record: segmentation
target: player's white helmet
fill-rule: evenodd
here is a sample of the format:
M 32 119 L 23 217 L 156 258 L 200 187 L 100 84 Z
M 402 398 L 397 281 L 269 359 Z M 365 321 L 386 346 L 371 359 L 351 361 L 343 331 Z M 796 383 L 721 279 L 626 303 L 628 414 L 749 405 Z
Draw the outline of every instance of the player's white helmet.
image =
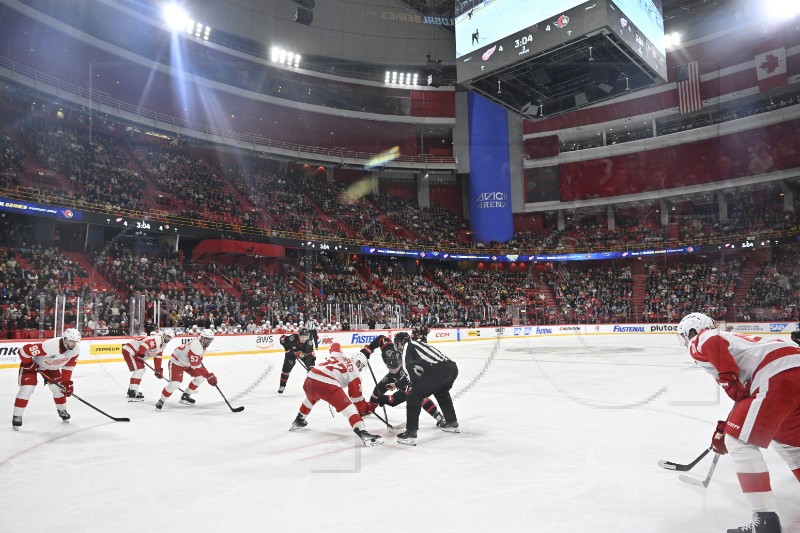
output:
M 360 352 L 358 352 L 349 356 L 359 371 L 360 371 L 367 367 L 367 360 L 365 356 Z
M 63 331 L 62 339 L 64 346 L 68 349 L 74 349 L 77 344 L 81 339 L 81 334 L 77 329 L 73 328 L 69 328 Z
M 210 329 L 203 329 L 200 333 L 199 338 L 200 342 L 205 349 L 210 345 L 214 338 L 214 332 Z
M 689 343 L 694 336 L 707 329 L 716 329 L 716 322 L 710 317 L 702 313 L 695 312 L 684 317 L 678 325 L 678 334 L 680 342 L 684 347 L 688 347 Z
M 175 333 L 173 329 L 169 328 L 163 328 L 161 329 L 160 330 L 160 334 L 164 343 L 167 343 L 175 337 Z

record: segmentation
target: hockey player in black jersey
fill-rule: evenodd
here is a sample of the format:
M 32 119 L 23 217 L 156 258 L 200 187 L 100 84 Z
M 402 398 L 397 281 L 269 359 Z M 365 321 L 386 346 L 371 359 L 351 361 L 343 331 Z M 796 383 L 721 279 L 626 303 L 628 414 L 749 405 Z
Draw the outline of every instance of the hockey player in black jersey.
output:
M 412 340 L 407 332 L 398 332 L 394 338 L 394 345 L 401 355 L 401 364 L 411 383 L 411 390 L 407 397 L 407 422 L 406 431 L 397 435 L 398 442 L 402 444 L 415 445 L 423 399 L 432 395 L 436 398 L 445 420 L 436 424 L 443 431 L 455 433 L 459 432 L 457 419 L 450 392 L 458 373 L 457 364 L 431 345 Z
M 405 403 L 412 385 L 401 367 L 399 353 L 391 344 L 383 349 L 382 357 L 389 371 L 376 385 L 369 401 L 369 410 L 367 414 L 374 412 L 378 406 L 396 406 Z M 422 402 L 422 408 L 434 418 L 437 423 L 445 420 L 433 401 L 426 397 Z M 393 394 L 386 393 L 394 390 Z
M 284 392 L 289 375 L 297 360 L 300 359 L 308 371 L 315 364 L 314 345 L 306 328 L 300 328 L 297 334 L 283 335 L 280 338 L 280 344 L 285 348 L 285 356 L 281 374 L 278 392 L 280 394 Z
M 790 337 L 791 335 L 791 340 L 793 341 L 800 346 L 800 323 L 798 323 L 795 327 L 795 331 L 791 332 Z
M 411 336 L 411 340 L 416 341 L 427 343 L 428 342 L 427 337 L 430 331 L 428 327 L 421 323 L 417 323 L 412 329 Z

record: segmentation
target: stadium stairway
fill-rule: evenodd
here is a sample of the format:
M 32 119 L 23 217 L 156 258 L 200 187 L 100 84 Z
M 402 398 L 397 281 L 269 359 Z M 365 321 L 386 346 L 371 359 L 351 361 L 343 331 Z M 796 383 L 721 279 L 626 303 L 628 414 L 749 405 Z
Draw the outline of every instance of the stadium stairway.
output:
M 82 268 L 87 272 L 90 285 L 94 291 L 104 291 L 119 295 L 119 293 L 111 284 L 108 280 L 95 270 L 89 259 L 83 254 L 79 252 L 63 252 L 63 255 L 71 260 Z
M 125 143 L 117 143 L 117 150 L 127 158 L 128 162 L 128 168 L 142 178 L 145 183 L 145 188 L 143 202 L 147 208 L 164 210 L 164 203 L 158 203 L 156 199 L 161 194 L 156 184 L 150 175 L 144 169 L 140 164 L 138 160 L 128 149 Z
M 645 270 L 644 266 L 641 261 L 634 261 L 631 266 L 632 278 L 631 300 L 633 305 L 633 322 L 640 321 L 644 310 L 644 305 L 647 295 L 647 283 L 648 275 Z
M 740 274 L 740 278 L 735 290 L 733 299 L 727 313 L 726 321 L 737 321 L 737 310 L 741 307 L 744 300 L 753 284 L 756 275 L 761 267 L 762 260 L 752 255 L 748 259 L 747 265 L 743 268 Z
M 241 291 L 235 288 L 231 282 L 224 276 L 220 274 L 208 273 L 208 277 L 216 283 L 216 287 L 221 289 L 235 297 L 237 300 L 241 300 Z

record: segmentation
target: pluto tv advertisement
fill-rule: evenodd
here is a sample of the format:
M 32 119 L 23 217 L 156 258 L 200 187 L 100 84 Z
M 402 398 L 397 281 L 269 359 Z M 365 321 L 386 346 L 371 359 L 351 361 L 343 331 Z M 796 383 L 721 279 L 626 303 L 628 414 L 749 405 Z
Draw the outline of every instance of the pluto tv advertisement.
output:
M 641 42 L 651 44 L 632 48 L 648 62 L 648 54 L 657 61 L 657 51 L 664 59 L 664 74 L 666 69 L 663 41 L 663 19 L 653 0 L 617 0 L 612 9 L 608 4 L 613 0 L 483 0 L 462 0 L 457 3 L 455 14 L 457 81 L 462 83 L 522 61 L 606 27 L 616 32 L 621 25 L 626 25 L 618 35 L 627 43 L 636 43 L 637 34 Z

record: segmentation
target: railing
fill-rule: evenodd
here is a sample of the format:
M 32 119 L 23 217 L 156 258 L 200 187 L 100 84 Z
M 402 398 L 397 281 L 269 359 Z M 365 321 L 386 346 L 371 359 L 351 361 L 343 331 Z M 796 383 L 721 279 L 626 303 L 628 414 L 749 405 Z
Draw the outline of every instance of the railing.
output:
M 254 149 L 261 147 L 290 151 L 294 154 L 312 154 L 339 158 L 343 164 L 345 159 L 365 164 L 380 154 L 375 153 L 361 152 L 337 148 L 328 148 L 304 145 L 269 139 L 257 134 L 236 132 L 191 121 L 157 112 L 113 98 L 110 94 L 92 89 L 87 89 L 59 79 L 16 62 L 0 55 L 0 66 L 38 82 L 46 83 L 58 89 L 116 109 L 121 112 L 131 113 L 139 117 L 157 121 L 171 126 L 189 129 L 198 132 L 252 145 Z M 454 157 L 437 157 L 425 155 L 399 155 L 393 161 L 434 165 L 453 165 L 457 162 Z
M 72 207 L 103 214 L 136 218 L 170 224 L 176 224 L 232 233 L 245 237 L 249 235 L 270 238 L 282 238 L 300 241 L 323 240 L 329 243 L 357 246 L 385 247 L 392 249 L 407 249 L 412 246 L 397 242 L 378 242 L 335 236 L 321 235 L 308 232 L 294 232 L 255 227 L 236 226 L 222 222 L 195 219 L 163 214 L 164 210 L 154 210 L 146 212 L 113 208 L 74 198 L 66 198 L 44 193 L 39 188 L 17 187 L 12 189 L 0 189 L 0 195 L 11 199 L 24 200 L 63 207 Z M 537 247 L 526 248 L 524 244 L 516 248 L 504 247 L 453 247 L 443 250 L 441 246 L 422 244 L 413 244 L 413 250 L 462 254 L 495 254 L 500 255 L 512 253 L 519 256 L 548 254 L 628 251 L 633 250 L 659 248 L 639 243 L 631 243 L 622 246 L 618 245 L 601 248 L 573 247 L 568 250 Z M 663 243 L 662 248 L 686 246 L 723 245 L 731 242 L 758 241 L 789 237 L 794 241 L 800 229 L 795 227 L 788 229 L 758 232 L 744 230 L 741 234 L 715 236 L 705 239 L 697 238 L 690 241 L 670 241 Z

